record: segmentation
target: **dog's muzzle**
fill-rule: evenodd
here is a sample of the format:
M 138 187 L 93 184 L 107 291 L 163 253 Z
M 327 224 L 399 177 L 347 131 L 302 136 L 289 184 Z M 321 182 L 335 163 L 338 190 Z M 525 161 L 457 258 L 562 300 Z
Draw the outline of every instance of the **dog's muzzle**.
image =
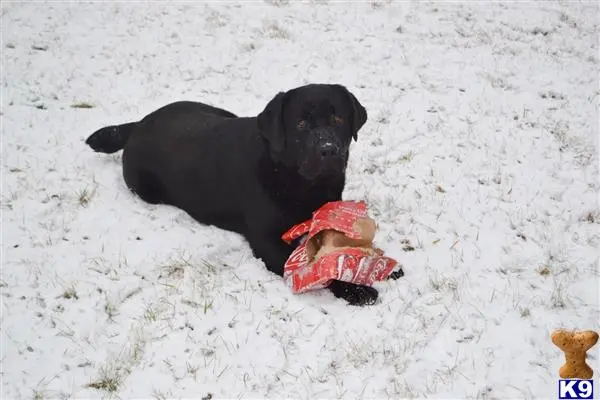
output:
M 317 148 L 318 154 L 321 159 L 327 161 L 339 157 L 340 153 L 340 149 L 338 145 L 330 141 L 324 141 L 319 144 Z
M 345 153 L 339 140 L 336 136 L 334 132 L 330 132 L 326 130 L 313 131 L 307 147 L 310 151 L 300 167 L 301 174 L 308 178 L 315 178 L 320 175 L 327 176 L 335 175 L 343 173 L 345 161 Z

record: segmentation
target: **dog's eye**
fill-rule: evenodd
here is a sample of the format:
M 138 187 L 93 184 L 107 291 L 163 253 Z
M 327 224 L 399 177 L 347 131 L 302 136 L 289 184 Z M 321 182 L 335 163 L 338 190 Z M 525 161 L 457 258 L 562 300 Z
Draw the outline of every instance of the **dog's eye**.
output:
M 333 125 L 339 126 L 343 124 L 344 122 L 343 118 L 340 117 L 335 115 L 331 115 L 330 119 L 330 123 Z
M 308 122 L 305 120 L 299 120 L 297 123 L 297 129 L 300 130 L 305 130 L 308 126 Z

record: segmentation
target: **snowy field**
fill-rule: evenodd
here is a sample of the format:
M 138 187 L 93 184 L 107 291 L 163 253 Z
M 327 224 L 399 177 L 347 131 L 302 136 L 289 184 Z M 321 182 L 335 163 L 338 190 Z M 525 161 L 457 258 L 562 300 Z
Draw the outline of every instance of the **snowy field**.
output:
M 556 328 L 599 330 L 598 100 L 598 4 L 591 2 L 429 3 L 390 2 L 224 3 L 33 3 L 2 2 L 2 158 L 1 388 L 4 399 L 81 398 L 345 398 L 555 398 L 562 352 L 549 341 Z M 147 205 L 127 191 L 121 176 L 120 155 L 97 155 L 82 143 L 89 134 L 105 125 L 135 120 L 172 100 L 201 100 L 243 115 L 256 115 L 277 92 L 310 82 L 329 82 L 346 84 L 366 108 L 370 117 L 352 148 L 345 199 L 366 199 L 379 226 L 376 243 L 405 266 L 405 278 L 376 284 L 381 294 L 376 306 L 350 307 L 326 291 L 295 296 L 256 259 L 242 237 L 199 224 L 174 207 Z M 600 343 L 588 355 L 600 391 Z

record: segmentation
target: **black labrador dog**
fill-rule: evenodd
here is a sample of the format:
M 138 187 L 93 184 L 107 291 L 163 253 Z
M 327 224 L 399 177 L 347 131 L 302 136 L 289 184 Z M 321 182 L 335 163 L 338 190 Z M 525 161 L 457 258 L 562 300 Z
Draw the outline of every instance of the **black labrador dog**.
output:
M 313 212 L 326 202 L 341 200 L 345 182 L 345 173 L 352 139 L 357 140 L 357 133 L 367 120 L 367 112 L 354 95 L 341 85 L 313 84 L 278 93 L 257 117 L 239 117 L 225 110 L 196 102 L 175 102 L 156 110 L 139 121 L 104 127 L 87 138 L 86 143 L 97 152 L 112 153 L 122 149 L 123 176 L 128 187 L 147 202 L 173 205 L 185 211 L 198 222 L 238 233 L 246 237 L 255 257 L 262 259 L 269 271 L 282 276 L 284 264 L 294 247 L 281 241 L 281 235 L 293 225 L 310 218 Z M 333 294 L 353 305 L 373 304 L 379 295 L 376 289 L 335 280 L 329 287 Z

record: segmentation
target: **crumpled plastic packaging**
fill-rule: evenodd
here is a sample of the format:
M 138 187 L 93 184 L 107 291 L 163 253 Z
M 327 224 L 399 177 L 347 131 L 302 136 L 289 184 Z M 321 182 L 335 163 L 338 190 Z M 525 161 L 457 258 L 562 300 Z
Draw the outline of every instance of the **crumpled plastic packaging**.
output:
M 368 218 L 366 203 L 362 201 L 337 201 L 327 203 L 313 213 L 312 219 L 293 226 L 287 232 L 282 235 L 282 240 L 289 243 L 297 239 L 302 238 L 299 244 L 289 257 L 284 266 L 284 281 L 291 289 L 294 294 L 327 287 L 333 280 L 337 280 L 370 286 L 376 281 L 384 280 L 391 274 L 398 263 L 394 259 L 384 256 L 382 250 L 357 247 L 341 247 L 325 254 L 314 260 L 315 253 L 319 250 L 318 237 L 319 233 L 326 230 L 333 230 L 343 233 L 347 238 L 364 241 L 370 245 L 374 231 L 374 227 L 370 234 L 365 232 L 357 221 Z

